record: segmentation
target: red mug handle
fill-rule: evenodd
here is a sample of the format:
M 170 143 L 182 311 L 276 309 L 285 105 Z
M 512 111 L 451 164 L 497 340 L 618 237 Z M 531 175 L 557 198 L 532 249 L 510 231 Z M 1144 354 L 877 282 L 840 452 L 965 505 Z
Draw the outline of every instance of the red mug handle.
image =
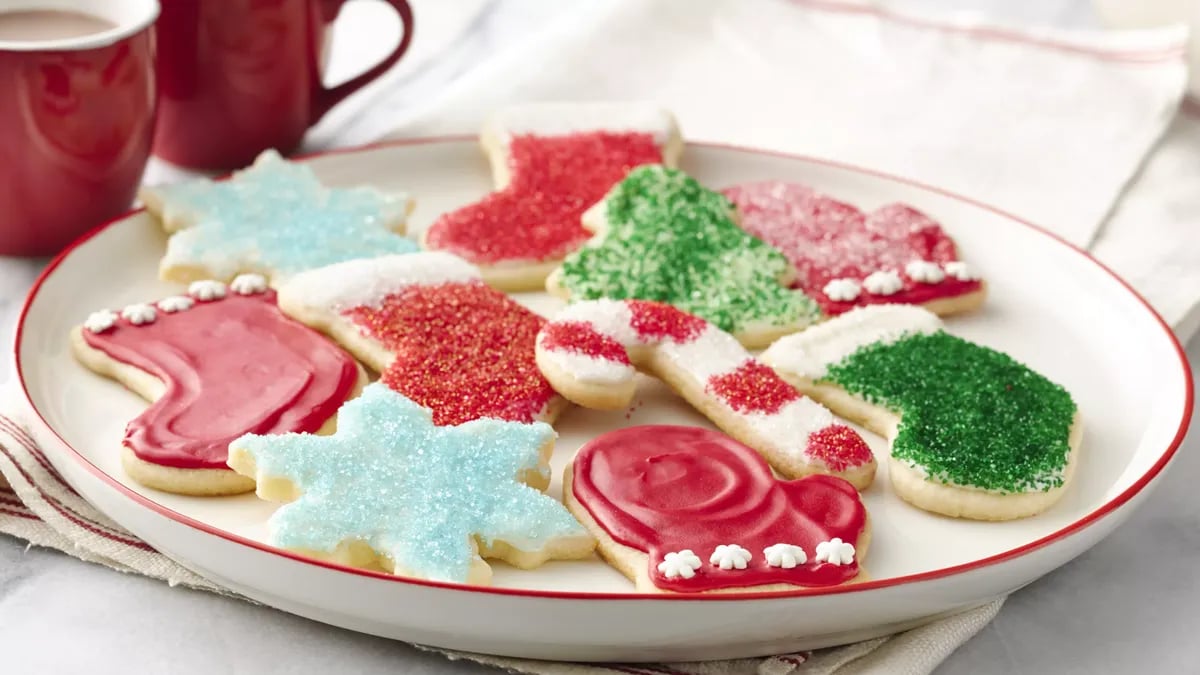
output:
M 395 9 L 401 20 L 403 31 L 402 38 L 394 50 L 384 59 L 364 72 L 332 88 L 321 86 L 314 100 L 310 124 L 315 124 L 334 106 L 356 91 L 383 74 L 399 61 L 410 45 L 413 34 L 414 23 L 412 10 L 407 0 L 382 0 Z

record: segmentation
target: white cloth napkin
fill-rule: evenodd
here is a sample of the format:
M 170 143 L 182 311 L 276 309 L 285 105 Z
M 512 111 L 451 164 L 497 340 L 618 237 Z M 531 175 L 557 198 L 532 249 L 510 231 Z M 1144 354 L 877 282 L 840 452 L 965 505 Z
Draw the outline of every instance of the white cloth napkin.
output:
M 386 118 L 396 126 L 392 137 L 475 132 L 484 114 L 505 103 L 542 100 L 656 99 L 677 113 L 686 139 L 729 142 L 824 157 L 898 174 L 999 206 L 1094 252 L 1132 281 L 1186 338 L 1200 321 L 1200 244 L 1189 233 L 1187 218 L 1200 218 L 1200 191 L 1194 188 L 1200 161 L 1196 124 L 1185 118 L 1177 122 L 1116 216 L 1101 227 L 1119 196 L 1174 118 L 1186 84 L 1186 27 L 1120 32 L 1016 28 L 906 14 L 877 5 L 817 0 L 605 0 L 565 11 L 545 28 L 500 51 L 441 95 Z

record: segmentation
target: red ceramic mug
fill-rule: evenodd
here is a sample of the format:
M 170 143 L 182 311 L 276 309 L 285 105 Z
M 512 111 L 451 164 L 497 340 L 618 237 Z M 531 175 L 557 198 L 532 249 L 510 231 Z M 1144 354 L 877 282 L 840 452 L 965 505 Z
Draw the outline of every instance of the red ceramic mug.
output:
M 157 69 L 160 92 L 160 111 L 153 153 L 177 165 L 206 169 L 234 169 L 247 165 L 262 151 L 271 147 L 286 153 L 298 146 L 308 128 L 318 121 L 335 104 L 385 72 L 400 59 L 410 44 L 413 32 L 413 15 L 406 0 L 383 0 L 394 7 L 404 25 L 403 37 L 395 49 L 381 62 L 355 78 L 333 88 L 325 88 L 321 80 L 328 31 L 345 0 L 162 0 L 162 14 L 157 24 L 158 46 Z
M 97 224 L 119 214 L 130 206 L 150 152 L 155 110 L 152 25 L 158 13 L 157 0 L 0 0 L 0 255 L 45 255 L 54 253 Z

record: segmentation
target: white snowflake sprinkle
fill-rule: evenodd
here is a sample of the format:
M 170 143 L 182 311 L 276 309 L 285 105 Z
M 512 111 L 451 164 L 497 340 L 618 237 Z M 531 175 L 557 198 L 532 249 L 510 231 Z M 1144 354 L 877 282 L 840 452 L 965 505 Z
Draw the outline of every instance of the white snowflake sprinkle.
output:
M 680 551 L 667 553 L 657 567 L 658 571 L 668 579 L 679 577 L 686 579 L 692 578 L 700 567 L 702 563 L 699 557 L 690 549 L 685 549 Z
M 151 323 L 157 318 L 157 313 L 152 305 L 144 303 L 138 303 L 127 306 L 121 310 L 121 317 L 125 319 L 134 325 L 139 325 Z
M 731 544 L 727 545 L 718 545 L 710 557 L 710 564 L 715 565 L 724 570 L 736 569 L 741 570 L 746 569 L 748 563 L 751 559 L 752 555 L 750 551 L 736 544 Z
M 835 538 L 831 540 L 819 543 L 816 548 L 816 562 L 825 562 L 839 566 L 845 564 L 849 564 L 854 561 L 855 551 L 853 545 L 844 542 L 839 538 Z
M 242 295 L 251 295 L 265 292 L 267 289 L 267 282 L 264 276 L 257 274 L 242 274 L 234 278 L 229 287 L 233 292 Z
M 763 552 L 769 566 L 790 569 L 807 562 L 807 556 L 802 547 L 794 545 L 782 543 L 778 543 L 764 549 Z
M 172 313 L 189 310 L 194 304 L 194 302 L 190 297 L 184 296 L 169 296 L 158 301 L 157 307 L 164 312 L 168 313 Z
M 822 290 L 825 295 L 831 300 L 837 302 L 851 302 L 859 297 L 861 290 L 861 285 L 856 280 L 845 278 L 840 278 L 829 281 Z
M 907 276 L 917 282 L 927 284 L 936 284 L 941 282 L 945 279 L 945 274 L 941 268 L 936 263 L 923 260 L 914 260 L 905 265 L 905 272 Z
M 889 270 L 880 270 L 871 274 L 864 279 L 863 286 L 867 291 L 875 295 L 887 296 L 899 292 L 903 287 L 903 282 L 899 275 L 895 271 Z
M 967 263 L 960 261 L 945 263 L 944 268 L 946 274 L 960 281 L 977 281 L 982 277 Z
M 84 323 L 84 328 L 93 333 L 102 333 L 112 328 L 115 324 L 118 318 L 117 314 L 110 310 L 105 309 L 90 313 Z
M 226 287 L 223 283 L 212 280 L 202 280 L 193 282 L 188 286 L 188 294 L 197 300 L 206 301 L 211 301 L 224 298 L 226 294 Z

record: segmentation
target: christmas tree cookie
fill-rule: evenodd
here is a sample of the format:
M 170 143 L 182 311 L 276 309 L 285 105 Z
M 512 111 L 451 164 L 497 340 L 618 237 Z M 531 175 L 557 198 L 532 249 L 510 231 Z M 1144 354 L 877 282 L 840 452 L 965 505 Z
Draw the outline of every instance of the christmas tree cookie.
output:
M 821 317 L 818 305 L 803 292 L 787 288 L 794 274 L 788 260 L 778 251 L 739 228 L 733 205 L 725 196 L 708 189 L 682 171 L 661 166 L 643 166 L 632 171 L 597 204 L 584 214 L 583 224 L 596 235 L 582 248 L 567 257 L 562 266 L 546 281 L 549 292 L 574 301 L 603 298 L 653 300 L 670 304 L 704 319 L 732 335 L 748 347 L 764 346 L 777 337 L 800 330 Z

